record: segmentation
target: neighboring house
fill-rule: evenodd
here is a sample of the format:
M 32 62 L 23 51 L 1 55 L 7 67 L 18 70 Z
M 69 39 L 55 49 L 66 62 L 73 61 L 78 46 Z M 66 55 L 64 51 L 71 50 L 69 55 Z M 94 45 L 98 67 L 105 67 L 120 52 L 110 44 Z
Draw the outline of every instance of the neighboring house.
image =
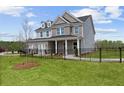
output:
M 80 55 L 80 53 L 84 53 L 89 52 L 94 50 L 95 46 L 95 42 L 94 38 L 95 36 L 95 32 L 92 17 L 91 15 L 79 17 L 76 17 L 71 14 L 67 12 L 63 12 L 65 13 L 61 16 L 59 16 L 55 19 L 57 20 L 52 21 L 42 22 L 41 27 L 35 30 L 37 34 L 37 38 L 28 40 L 28 47 L 31 51 L 33 49 L 37 50 L 37 53 L 41 55 L 43 55 L 50 54 L 52 50 L 52 53 L 60 54 L 61 52 L 62 54 L 64 53 L 65 55 L 74 54 L 74 49 L 77 48 L 78 55 Z

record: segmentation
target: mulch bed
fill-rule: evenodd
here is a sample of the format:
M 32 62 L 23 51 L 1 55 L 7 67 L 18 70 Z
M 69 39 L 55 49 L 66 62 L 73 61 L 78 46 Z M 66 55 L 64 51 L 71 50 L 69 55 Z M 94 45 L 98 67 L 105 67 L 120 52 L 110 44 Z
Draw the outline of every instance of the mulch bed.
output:
M 19 63 L 14 65 L 14 69 L 20 70 L 21 69 L 30 69 L 30 68 L 39 66 L 41 64 L 36 63 L 38 62 L 29 61 L 27 62 Z

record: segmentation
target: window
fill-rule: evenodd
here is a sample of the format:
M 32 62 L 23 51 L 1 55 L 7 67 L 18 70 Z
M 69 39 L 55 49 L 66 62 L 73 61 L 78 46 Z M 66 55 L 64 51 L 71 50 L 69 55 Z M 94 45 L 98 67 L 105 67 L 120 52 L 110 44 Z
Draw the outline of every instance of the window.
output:
M 64 35 L 64 28 L 62 26 L 61 31 L 61 35 Z
M 60 28 L 57 28 L 57 35 L 60 35 Z
M 76 26 L 74 29 L 76 35 L 77 34 L 80 32 L 80 27 Z
M 57 29 L 57 35 L 64 35 L 64 27 L 60 27 L 58 28 Z
M 46 35 L 48 38 L 49 34 L 49 30 L 46 31 Z
M 40 31 L 40 36 L 43 37 L 42 31 L 41 33 Z

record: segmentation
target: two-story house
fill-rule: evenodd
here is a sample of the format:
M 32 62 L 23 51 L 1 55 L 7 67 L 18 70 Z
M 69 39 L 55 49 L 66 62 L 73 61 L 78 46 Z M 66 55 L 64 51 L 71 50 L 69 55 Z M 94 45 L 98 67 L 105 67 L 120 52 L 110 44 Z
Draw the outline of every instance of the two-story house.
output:
M 78 55 L 80 55 L 80 53 L 83 53 L 91 51 L 95 48 L 95 42 L 94 38 L 95 36 L 95 32 L 92 17 L 91 15 L 79 17 L 76 17 L 71 14 L 67 12 L 63 12 L 65 13 L 61 16 L 59 16 L 53 21 L 42 22 L 41 25 L 41 27 L 35 30 L 37 34 L 37 38 L 28 40 L 28 48 L 31 49 L 37 49 L 38 53 L 38 54 L 43 55 L 49 54 L 50 52 L 58 54 L 61 53 L 63 54 L 64 53 L 65 55 L 74 54 L 74 49 L 77 48 Z

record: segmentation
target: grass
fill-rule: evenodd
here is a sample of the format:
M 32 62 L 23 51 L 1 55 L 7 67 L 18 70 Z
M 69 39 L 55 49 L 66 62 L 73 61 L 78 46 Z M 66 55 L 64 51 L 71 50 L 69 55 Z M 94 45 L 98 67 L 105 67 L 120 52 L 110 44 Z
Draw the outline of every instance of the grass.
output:
M 9 57 L 5 56 L 7 57 L 1 57 L 0 62 L 0 85 L 4 86 L 5 85 L 10 85 L 17 86 L 15 85 L 32 86 L 40 86 L 38 85 L 51 86 L 49 85 L 55 86 L 59 85 L 60 86 L 64 86 L 68 85 L 73 86 L 82 86 L 82 85 L 86 86 L 91 85 L 91 86 L 98 85 L 124 85 L 124 64 L 122 63 L 106 63 L 88 62 L 84 62 L 72 60 L 54 59 L 47 59 L 38 57 L 34 57 L 34 58 L 29 57 L 28 60 L 33 60 L 37 61 L 40 65 L 39 67 L 35 67 L 30 69 L 21 70 L 17 70 L 13 69 L 13 67 L 16 63 L 20 63 L 25 61 L 26 59 L 25 57 L 21 57 L 17 56 Z

